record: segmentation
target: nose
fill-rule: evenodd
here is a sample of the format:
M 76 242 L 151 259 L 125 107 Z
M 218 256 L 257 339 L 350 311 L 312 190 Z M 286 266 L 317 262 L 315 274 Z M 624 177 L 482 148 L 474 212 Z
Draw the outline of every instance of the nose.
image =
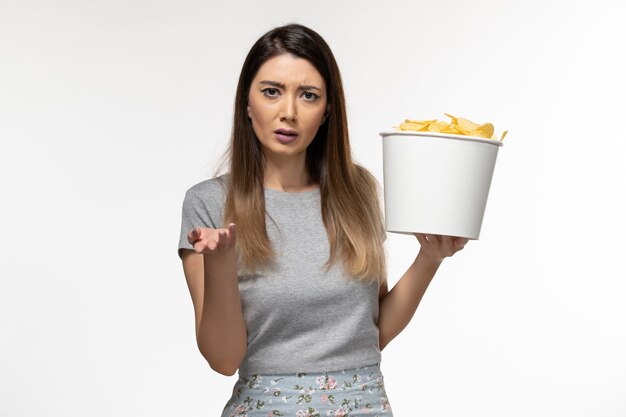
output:
M 280 121 L 286 120 L 295 121 L 297 116 L 296 113 L 297 113 L 296 108 L 296 103 L 295 98 L 290 98 L 292 97 L 285 96 L 282 107 L 280 115 Z

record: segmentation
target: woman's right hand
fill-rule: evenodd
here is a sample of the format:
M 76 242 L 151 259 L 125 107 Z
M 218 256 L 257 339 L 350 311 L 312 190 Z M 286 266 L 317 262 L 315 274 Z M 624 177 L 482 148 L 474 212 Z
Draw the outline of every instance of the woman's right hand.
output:
M 236 244 L 236 228 L 234 223 L 230 223 L 228 228 L 218 228 L 218 229 L 199 227 L 195 227 L 188 232 L 188 241 L 193 246 L 196 253 L 213 253 L 227 251 L 234 248 Z

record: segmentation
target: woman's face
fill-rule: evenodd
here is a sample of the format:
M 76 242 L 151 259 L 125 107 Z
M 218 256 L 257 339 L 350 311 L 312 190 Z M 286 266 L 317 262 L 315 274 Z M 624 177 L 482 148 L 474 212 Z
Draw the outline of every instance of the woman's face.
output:
M 254 132 L 261 143 L 267 156 L 297 155 L 303 153 L 314 138 L 323 120 L 327 102 L 325 82 L 320 74 L 309 61 L 286 54 L 273 57 L 262 64 L 251 84 L 248 100 L 247 113 L 251 120 Z M 282 135 L 279 129 L 284 129 L 286 133 L 291 133 L 294 135 Z

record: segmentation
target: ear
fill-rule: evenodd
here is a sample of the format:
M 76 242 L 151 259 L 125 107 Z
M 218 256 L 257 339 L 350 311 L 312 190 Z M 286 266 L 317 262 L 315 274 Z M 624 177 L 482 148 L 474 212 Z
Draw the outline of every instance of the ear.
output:
M 326 109 L 321 120 L 321 121 L 320 125 L 324 123 L 326 120 L 329 114 L 330 110 L 330 106 L 331 105 L 327 104 Z
M 250 107 L 251 106 L 247 105 L 247 114 L 249 118 L 251 118 L 250 113 Z

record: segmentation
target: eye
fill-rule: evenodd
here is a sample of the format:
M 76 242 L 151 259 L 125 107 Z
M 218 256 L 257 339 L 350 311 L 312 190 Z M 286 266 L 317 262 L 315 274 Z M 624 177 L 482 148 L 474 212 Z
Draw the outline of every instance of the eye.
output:
M 276 93 L 279 91 L 275 88 L 266 88 L 261 90 L 266 96 L 273 97 L 277 95 L 272 93 Z
M 313 101 L 320 97 L 316 94 L 311 92 L 305 92 L 304 94 L 307 99 L 311 101 Z

